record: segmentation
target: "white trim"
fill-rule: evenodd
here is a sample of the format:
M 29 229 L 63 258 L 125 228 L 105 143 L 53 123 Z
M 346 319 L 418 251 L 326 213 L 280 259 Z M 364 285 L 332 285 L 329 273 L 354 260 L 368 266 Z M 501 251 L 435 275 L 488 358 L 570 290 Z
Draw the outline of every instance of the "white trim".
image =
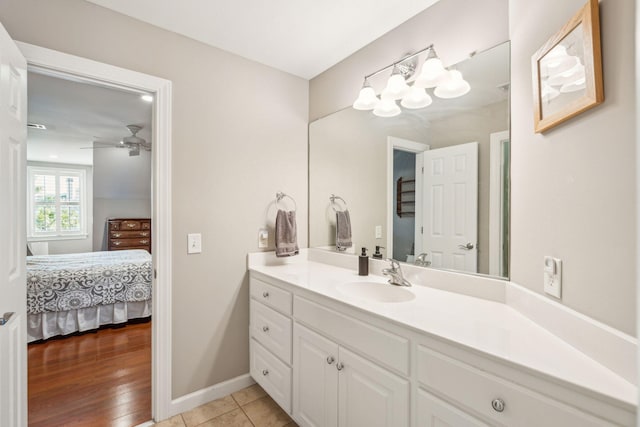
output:
M 501 212 L 503 208 L 502 198 L 501 196 L 503 192 L 501 175 L 502 169 L 502 141 L 509 141 L 509 131 L 502 131 L 490 134 L 490 175 L 489 179 L 490 183 L 489 214 L 489 274 L 496 276 L 504 276 L 500 262 L 503 256 L 502 216 Z
M 188 411 L 196 407 L 220 398 L 255 384 L 253 379 L 248 373 L 217 384 L 201 389 L 173 400 L 171 403 L 171 416 Z
M 158 274 L 153 284 L 153 307 L 154 319 L 152 323 L 152 414 L 155 420 L 162 420 L 170 417 L 172 392 L 171 388 L 172 320 L 172 273 L 171 192 L 171 155 L 172 83 L 168 80 L 76 56 L 21 42 L 15 42 L 27 60 L 30 69 L 67 78 L 72 75 L 78 80 L 115 88 L 123 88 L 130 91 L 153 93 L 155 100 L 153 118 L 154 149 L 152 153 L 153 176 L 152 189 L 152 204 L 153 264 Z
M 393 207 L 394 203 L 393 196 L 393 151 L 396 149 L 417 154 L 430 149 L 429 145 L 391 136 L 387 136 L 387 181 L 387 225 L 386 254 L 388 258 L 393 258 L 393 218 L 394 212 Z M 418 205 L 418 177 L 416 174 L 416 208 Z M 418 227 L 418 213 L 416 209 L 416 230 Z

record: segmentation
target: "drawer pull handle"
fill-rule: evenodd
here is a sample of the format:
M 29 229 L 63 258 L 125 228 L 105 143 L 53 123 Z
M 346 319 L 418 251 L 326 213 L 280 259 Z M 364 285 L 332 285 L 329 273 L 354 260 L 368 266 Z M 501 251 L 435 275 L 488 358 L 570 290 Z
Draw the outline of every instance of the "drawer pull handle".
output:
M 269 292 L 265 291 L 266 292 L 262 292 L 264 293 L 262 294 L 264 298 L 268 298 L 269 296 Z
M 149 240 L 145 240 L 147 239 L 143 240 L 140 240 L 140 244 L 141 244 L 145 245 L 149 243 Z
M 330 364 L 334 363 L 335 360 L 333 356 L 328 356 L 327 359 L 327 363 Z
M 113 244 L 114 246 L 118 246 L 122 243 L 119 241 L 114 241 Z
M 505 408 L 505 402 L 501 399 L 497 398 L 499 399 L 494 399 L 491 404 L 492 404 L 493 409 L 498 412 L 503 412 Z
M 265 333 L 269 331 L 269 327 L 265 325 L 265 326 L 262 327 L 263 332 L 265 332 Z
M 150 234 L 147 232 L 142 232 L 141 235 L 142 237 L 146 237 Z
M 269 373 L 270 372 L 266 369 L 262 370 L 262 372 L 263 376 L 267 376 Z
M 344 366 L 344 364 L 340 362 L 336 364 L 336 367 L 338 371 L 339 371 L 343 370 Z
M 135 228 L 136 226 L 136 224 L 130 223 L 125 224 L 127 225 L 127 227 L 131 228 Z
M 121 237 L 122 234 L 120 233 L 115 233 L 114 232 L 113 237 L 117 238 Z

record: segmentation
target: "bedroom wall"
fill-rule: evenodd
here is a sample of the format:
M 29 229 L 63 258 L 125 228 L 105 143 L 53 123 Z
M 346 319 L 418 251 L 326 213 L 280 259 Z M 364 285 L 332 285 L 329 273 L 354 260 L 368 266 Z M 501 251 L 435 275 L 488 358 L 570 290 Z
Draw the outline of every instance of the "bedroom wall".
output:
M 108 218 L 121 218 L 125 217 L 140 218 L 147 218 L 151 216 L 151 153 L 142 149 L 139 156 L 129 156 L 127 149 L 102 149 L 94 151 L 94 176 L 93 197 L 94 210 L 93 235 L 93 251 L 106 250 L 106 222 Z
M 173 270 L 172 385 L 175 398 L 249 372 L 249 337 L 248 333 L 249 305 L 246 253 L 257 250 L 258 229 L 273 220 L 266 211 L 279 190 L 296 198 L 298 209 L 298 238 L 300 247 L 307 247 L 307 155 L 308 81 L 276 70 L 80 0 L 5 0 L 0 3 L 0 21 L 14 39 L 169 79 L 173 82 L 173 145 L 172 160 Z M 202 232 L 203 254 L 186 254 L 186 233 Z

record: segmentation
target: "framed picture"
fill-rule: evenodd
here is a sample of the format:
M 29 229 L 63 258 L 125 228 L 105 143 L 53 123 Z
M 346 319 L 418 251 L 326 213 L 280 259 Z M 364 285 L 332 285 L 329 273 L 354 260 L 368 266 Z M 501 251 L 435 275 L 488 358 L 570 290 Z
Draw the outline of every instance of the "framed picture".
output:
M 600 37 L 599 8 L 598 0 L 591 0 L 534 54 L 532 58 L 534 102 L 534 125 L 536 133 L 541 133 L 603 102 L 604 98 Z

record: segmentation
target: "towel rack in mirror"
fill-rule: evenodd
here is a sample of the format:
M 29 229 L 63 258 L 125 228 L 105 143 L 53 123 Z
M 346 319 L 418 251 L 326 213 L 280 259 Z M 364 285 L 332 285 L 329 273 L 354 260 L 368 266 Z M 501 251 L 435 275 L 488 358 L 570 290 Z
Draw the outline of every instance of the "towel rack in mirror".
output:
M 335 212 L 342 211 L 346 211 L 347 209 L 347 204 L 345 200 L 339 196 L 337 196 L 333 194 L 329 197 L 329 198 L 331 202 L 331 206 L 332 208 Z M 336 201 L 336 200 L 340 200 L 342 202 L 342 206 L 337 202 Z M 335 208 L 337 207 L 338 209 Z

